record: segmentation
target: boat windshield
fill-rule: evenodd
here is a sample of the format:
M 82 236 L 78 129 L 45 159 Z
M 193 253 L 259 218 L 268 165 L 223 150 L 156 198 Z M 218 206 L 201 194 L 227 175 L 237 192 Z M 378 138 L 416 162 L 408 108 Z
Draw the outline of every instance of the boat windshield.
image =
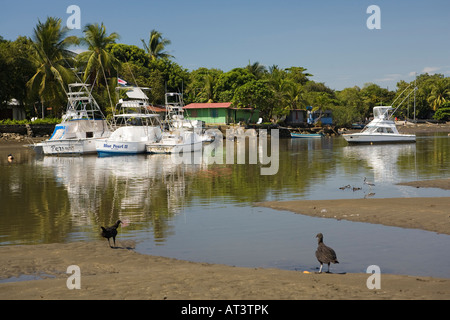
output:
M 374 119 L 382 119 L 386 120 L 389 119 L 390 115 L 389 111 L 390 112 L 391 112 L 393 108 L 390 106 L 377 106 L 379 107 L 374 107 L 373 110 Z

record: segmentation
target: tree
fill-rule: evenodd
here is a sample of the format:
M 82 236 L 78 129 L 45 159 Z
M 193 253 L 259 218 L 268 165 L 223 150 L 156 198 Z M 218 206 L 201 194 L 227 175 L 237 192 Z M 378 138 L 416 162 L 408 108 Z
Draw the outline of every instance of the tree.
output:
M 162 33 L 154 29 L 150 31 L 150 36 L 148 44 L 142 39 L 141 40 L 144 46 L 145 51 L 147 52 L 151 60 L 156 60 L 161 58 L 168 59 L 174 57 L 164 50 L 166 46 L 171 44 L 171 41 L 167 39 L 162 37 Z
M 67 37 L 68 28 L 61 28 L 61 19 L 57 18 L 49 17 L 43 24 L 40 20 L 34 30 L 33 41 L 33 53 L 30 59 L 36 68 L 36 72 L 32 78 L 28 81 L 27 85 L 31 92 L 36 92 L 41 100 L 42 107 L 45 101 L 53 107 L 54 113 L 58 112 L 63 102 L 66 98 L 65 94 L 66 90 L 66 84 L 74 78 L 74 74 L 70 69 L 73 65 L 74 53 L 68 50 L 70 45 L 78 44 L 78 38 L 74 36 Z
M 435 113 L 433 117 L 438 120 L 449 120 L 450 118 L 450 102 L 444 102 Z
M 249 63 L 246 68 L 250 73 L 254 75 L 256 79 L 260 79 L 265 75 L 267 71 L 265 66 L 262 65 L 258 62 L 251 64 L 249 60 Z
M 130 45 L 113 43 L 114 44 L 107 44 L 106 48 L 117 60 L 123 63 L 131 62 L 137 65 L 148 67 L 149 63 L 149 57 L 144 50 L 134 45 Z
M 266 83 L 261 80 L 252 80 L 240 86 L 236 89 L 232 101 L 235 106 L 242 107 L 247 107 L 254 108 L 260 110 L 262 116 L 267 120 L 272 118 L 273 113 L 271 101 L 272 101 L 273 95 L 272 91 L 268 89 Z
M 250 81 L 255 80 L 255 76 L 248 71 L 247 69 L 243 68 L 236 68 L 220 75 L 217 80 L 214 90 L 214 94 L 218 101 L 219 102 L 228 102 L 232 101 L 235 91 L 239 87 Z
M 113 77 L 114 71 L 117 71 L 120 67 L 120 63 L 108 49 L 108 45 L 114 44 L 119 37 L 119 35 L 114 32 L 107 36 L 105 25 L 96 23 L 86 25 L 83 31 L 85 35 L 81 40 L 81 44 L 88 45 L 88 51 L 83 52 L 78 55 L 79 61 L 85 66 L 84 71 L 84 80 L 85 82 L 88 78 L 90 83 L 99 85 L 99 77 L 108 78 Z
M 212 102 L 216 101 L 216 98 L 214 90 L 218 79 L 221 74 L 223 74 L 223 70 L 215 69 L 200 68 L 192 71 L 189 76 L 189 81 L 186 92 L 188 96 L 187 98 L 192 102 L 204 103 L 205 102 Z
M 450 97 L 450 83 L 447 79 L 443 78 L 438 80 L 433 83 L 430 95 L 428 96 L 427 101 L 431 104 L 433 111 L 436 111 L 440 106 L 446 102 L 447 102 L 447 98 Z
M 78 55 L 78 60 L 79 64 L 84 71 L 83 80 L 93 85 L 95 89 L 93 96 L 101 107 L 109 113 L 109 107 L 113 108 L 114 91 L 117 84 L 117 75 L 121 65 L 119 60 L 108 50 L 108 46 L 114 44 L 120 35 L 114 32 L 107 36 L 106 28 L 103 23 L 100 25 L 96 23 L 86 25 L 83 30 L 84 37 L 80 39 L 80 42 L 88 47 L 88 50 L 83 52 Z

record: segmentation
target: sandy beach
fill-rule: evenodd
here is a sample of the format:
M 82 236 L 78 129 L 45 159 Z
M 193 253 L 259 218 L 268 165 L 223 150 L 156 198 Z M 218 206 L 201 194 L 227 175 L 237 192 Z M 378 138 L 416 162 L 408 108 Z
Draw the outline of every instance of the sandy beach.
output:
M 370 274 L 329 274 L 307 273 L 275 269 L 247 268 L 185 261 L 135 253 L 133 241 L 119 241 L 116 249 L 109 248 L 106 241 L 79 242 L 0 247 L 0 300 L 125 300 L 129 299 L 144 300 L 324 300 L 328 299 L 347 300 L 377 300 L 390 299 L 413 300 L 450 300 L 450 279 L 405 275 L 381 274 L 381 289 L 369 289 L 366 284 Z M 448 208 L 450 197 L 435 198 L 413 198 L 300 201 L 268 202 L 254 204 L 280 210 L 286 210 L 302 214 L 335 219 L 341 219 L 408 228 L 414 228 L 450 235 L 450 212 Z M 81 273 L 80 289 L 69 290 L 67 286 L 67 267 L 77 264 Z M 437 180 L 406 182 L 411 187 L 433 187 L 450 189 L 450 179 Z
M 347 300 L 362 299 L 366 300 L 395 299 L 430 299 L 437 300 L 450 299 L 450 279 L 444 279 L 403 275 L 381 274 L 381 289 L 368 289 L 366 282 L 371 274 L 348 274 L 306 273 L 276 269 L 246 268 L 184 261 L 136 253 L 131 249 L 132 243 L 118 242 L 118 249 L 111 249 L 102 241 L 59 244 L 1 247 L 0 277 L 17 277 L 25 275 L 33 275 L 43 277 L 36 280 L 0 283 L 0 299 L 5 300 L 95 300 L 99 299 L 106 300 L 314 300 L 337 299 Z M 67 281 L 72 274 L 66 274 L 67 268 L 72 265 L 77 265 L 80 269 L 80 289 L 68 290 Z

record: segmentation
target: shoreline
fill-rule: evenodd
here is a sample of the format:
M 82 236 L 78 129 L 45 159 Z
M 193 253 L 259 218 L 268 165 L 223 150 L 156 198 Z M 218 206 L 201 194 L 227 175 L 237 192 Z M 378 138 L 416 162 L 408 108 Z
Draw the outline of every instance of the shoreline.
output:
M 450 197 L 420 197 L 416 198 L 395 198 L 373 199 L 350 199 L 328 200 L 314 200 L 272 201 L 257 203 L 255 205 L 279 210 L 288 211 L 300 214 L 317 217 L 385 225 L 390 226 L 406 228 L 418 229 L 450 235 L 450 213 L 447 208 L 450 203 Z M 412 185 L 421 184 L 433 185 L 432 180 L 424 182 L 411 182 Z

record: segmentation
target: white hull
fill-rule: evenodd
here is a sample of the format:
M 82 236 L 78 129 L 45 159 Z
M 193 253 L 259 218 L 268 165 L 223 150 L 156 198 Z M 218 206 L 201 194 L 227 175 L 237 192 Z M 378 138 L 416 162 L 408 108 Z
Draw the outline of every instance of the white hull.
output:
M 139 141 L 129 142 L 109 140 L 99 141 L 96 144 L 96 152 L 100 155 L 108 155 L 131 154 L 135 154 L 144 153 L 146 150 L 146 142 Z
M 364 134 L 366 133 L 355 133 L 353 134 L 342 134 L 345 140 L 350 143 L 397 143 L 416 142 L 416 136 L 414 135 L 400 134 L 378 133 Z
M 200 151 L 202 148 L 202 141 L 191 144 L 167 144 L 161 143 L 147 144 L 146 149 L 147 152 L 153 154 L 162 154 L 183 153 Z
M 159 139 L 161 132 L 159 127 L 128 126 L 124 127 L 121 127 L 114 131 L 109 138 L 96 143 L 96 150 L 99 155 L 109 155 L 132 154 L 146 153 L 146 144 L 155 142 Z
M 52 140 L 45 141 L 35 144 L 36 147 L 42 147 L 42 150 L 45 155 L 62 155 L 81 154 L 85 154 L 96 153 L 96 143 L 104 141 L 107 139 L 89 138 L 86 139 L 67 139 L 51 141 Z
M 198 151 L 202 149 L 203 143 L 202 138 L 196 133 L 192 131 L 187 131 L 182 129 L 172 132 L 164 132 L 160 141 L 156 143 L 151 143 L 147 144 L 146 149 L 147 153 L 160 154 L 181 153 L 185 153 Z

